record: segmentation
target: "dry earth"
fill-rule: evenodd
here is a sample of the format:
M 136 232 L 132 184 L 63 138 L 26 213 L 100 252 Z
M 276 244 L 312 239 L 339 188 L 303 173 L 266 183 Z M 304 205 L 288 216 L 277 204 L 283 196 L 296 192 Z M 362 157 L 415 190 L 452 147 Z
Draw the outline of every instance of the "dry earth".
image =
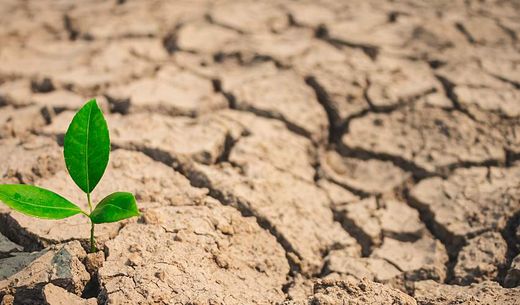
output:
M 180 1 L 0 0 L 0 183 L 29 183 L 47 187 L 81 204 L 85 200 L 68 176 L 61 156 L 63 135 L 72 116 L 88 98 L 97 97 L 110 125 L 113 148 L 109 169 L 93 195 L 96 200 L 115 190 L 135 192 L 142 212 L 141 218 L 99 227 L 96 233 L 104 251 L 87 255 L 85 248 L 89 225 L 86 218 L 79 216 L 57 222 L 35 220 L 0 206 L 0 304 L 14 304 L 520 304 L 520 2 L 488 0 L 389 1 L 285 0 L 254 1 L 184 0 Z

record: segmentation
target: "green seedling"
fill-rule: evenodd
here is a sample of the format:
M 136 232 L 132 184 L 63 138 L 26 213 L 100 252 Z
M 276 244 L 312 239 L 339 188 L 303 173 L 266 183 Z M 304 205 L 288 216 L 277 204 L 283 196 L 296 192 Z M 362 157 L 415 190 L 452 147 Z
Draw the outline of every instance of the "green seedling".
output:
M 110 142 L 108 127 L 104 117 L 94 98 L 86 103 L 75 115 L 67 130 L 64 140 L 64 157 L 67 169 L 74 182 L 85 194 L 89 209 L 88 214 L 75 204 L 61 196 L 49 190 L 34 186 L 22 184 L 6 184 L 0 185 L 0 200 L 13 209 L 29 216 L 46 219 L 63 219 L 79 214 L 83 214 L 89 218 L 91 223 L 90 238 L 90 252 L 97 252 L 94 232 L 95 224 L 115 222 L 140 215 L 133 194 L 125 192 L 116 192 L 109 195 L 99 202 L 94 210 L 91 200 L 91 195 L 104 173 L 109 162 Z

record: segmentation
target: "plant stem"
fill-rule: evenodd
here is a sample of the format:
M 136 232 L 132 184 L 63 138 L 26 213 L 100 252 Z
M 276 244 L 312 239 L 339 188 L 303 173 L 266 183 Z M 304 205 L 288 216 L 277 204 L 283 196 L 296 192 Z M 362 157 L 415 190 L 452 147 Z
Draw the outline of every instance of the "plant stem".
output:
M 90 253 L 95 253 L 97 250 L 95 244 L 96 243 L 94 235 L 94 224 L 91 220 L 90 240 Z
M 96 243 L 94 233 L 94 224 L 92 220 L 91 221 L 90 240 L 90 253 L 94 253 L 97 251 L 95 243 Z M 90 212 L 90 214 L 91 214 L 93 210 L 90 195 L 90 193 L 87 193 L 87 200 Z
M 93 208 L 92 207 L 90 193 L 87 193 L 87 200 L 90 212 L 91 214 L 93 210 Z

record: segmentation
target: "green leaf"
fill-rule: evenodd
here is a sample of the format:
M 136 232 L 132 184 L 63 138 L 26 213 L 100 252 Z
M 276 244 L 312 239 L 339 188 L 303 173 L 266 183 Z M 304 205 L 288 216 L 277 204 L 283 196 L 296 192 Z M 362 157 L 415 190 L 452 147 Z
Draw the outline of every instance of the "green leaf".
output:
M 63 219 L 83 212 L 80 208 L 61 196 L 51 191 L 41 188 L 35 186 L 18 184 L 6 184 L 4 185 L 0 185 L 0 201 L 3 201 L 6 205 L 15 210 L 24 214 L 35 217 L 49 219 Z
M 100 109 L 97 104 L 95 99 L 92 99 L 83 106 L 75 115 L 66 133 L 64 140 L 64 156 L 67 168 L 70 175 L 77 185 L 86 193 L 90 193 L 96 186 L 103 175 L 108 163 L 110 150 L 110 142 L 107 124 Z
M 100 223 L 107 223 L 114 222 L 136 216 L 140 215 L 137 207 L 135 198 L 134 198 L 133 194 L 125 192 L 116 192 L 106 197 L 99 203 L 91 214 L 90 217 L 93 223 L 99 224 Z

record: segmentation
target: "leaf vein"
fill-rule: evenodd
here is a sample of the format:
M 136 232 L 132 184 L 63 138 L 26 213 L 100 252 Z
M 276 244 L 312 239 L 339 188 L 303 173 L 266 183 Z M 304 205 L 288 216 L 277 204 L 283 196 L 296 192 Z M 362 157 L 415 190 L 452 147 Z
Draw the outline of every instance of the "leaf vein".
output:
M 111 206 L 123 211 L 130 211 L 132 210 L 122 208 L 114 204 L 108 203 L 106 203 L 105 206 Z
M 86 188 L 88 193 L 90 193 L 89 173 L 89 162 L 88 164 L 89 156 L 89 152 L 88 148 L 89 140 L 89 135 L 90 123 L 93 106 L 91 104 L 89 111 L 87 121 L 86 135 L 85 152 L 85 168 L 86 184 Z
M 7 195 L 4 195 L 13 201 L 17 202 L 31 206 L 36 207 L 49 209 L 64 210 L 76 211 L 80 212 L 81 211 L 78 207 L 74 208 L 61 207 L 42 205 L 40 205 L 28 202 L 23 200 L 17 199 L 11 196 Z

